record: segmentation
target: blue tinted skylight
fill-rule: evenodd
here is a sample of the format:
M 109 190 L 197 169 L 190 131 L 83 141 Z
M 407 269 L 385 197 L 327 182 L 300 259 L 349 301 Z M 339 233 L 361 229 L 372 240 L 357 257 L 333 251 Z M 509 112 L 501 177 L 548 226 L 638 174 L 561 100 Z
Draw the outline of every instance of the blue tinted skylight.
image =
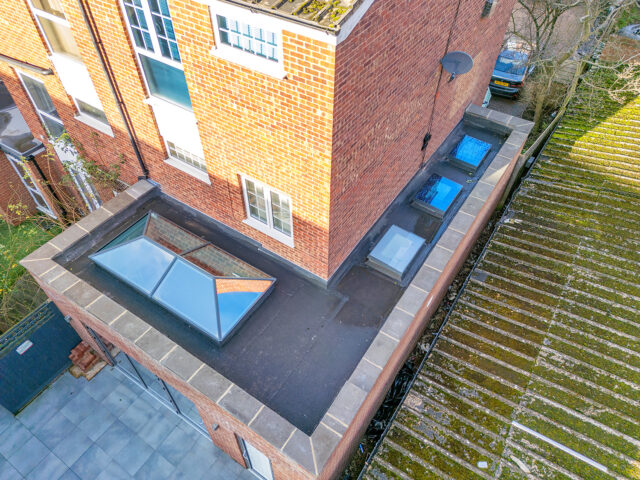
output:
M 473 167 L 477 168 L 491 148 L 491 144 L 470 136 L 469 135 L 465 135 L 452 152 L 451 156 L 458 160 L 463 162 Z
M 461 185 L 447 178 L 437 174 L 432 174 L 415 196 L 414 205 L 428 212 L 440 217 L 444 215 L 462 189 Z
M 425 243 L 424 239 L 393 224 L 370 253 L 368 258 L 373 266 L 396 278 L 401 279 L 403 275 L 413 260 Z
M 95 263 L 146 295 L 202 332 L 219 342 L 223 341 L 271 290 L 276 280 L 261 271 L 152 212 L 110 242 L 102 249 L 90 257 Z

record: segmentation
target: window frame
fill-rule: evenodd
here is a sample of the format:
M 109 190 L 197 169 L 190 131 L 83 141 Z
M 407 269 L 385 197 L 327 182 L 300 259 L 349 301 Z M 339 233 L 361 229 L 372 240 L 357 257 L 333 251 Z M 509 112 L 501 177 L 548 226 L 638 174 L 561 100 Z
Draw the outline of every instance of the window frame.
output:
M 153 21 L 153 14 L 149 4 L 149 0 L 140 0 L 140 2 L 151 40 L 153 51 L 138 46 L 133 33 L 134 28 L 131 25 L 124 0 L 119 1 L 122 11 L 122 15 L 126 23 L 128 33 L 138 66 L 142 74 L 143 79 L 148 96 L 156 100 L 168 103 L 191 112 L 193 109 L 164 98 L 152 94 L 147 74 L 140 57 L 142 55 L 167 65 L 183 72 L 184 75 L 184 68 L 181 61 L 177 61 L 168 58 L 162 55 L 161 50 L 155 25 Z M 182 56 L 179 50 L 179 46 L 176 40 L 176 44 L 181 60 Z M 187 91 L 190 95 L 187 84 Z M 170 16 L 172 23 L 173 25 L 173 20 Z
M 290 196 L 277 189 L 271 187 L 260 181 L 256 180 L 252 177 L 240 174 L 241 184 L 246 217 L 242 222 L 252 227 L 290 247 L 294 248 L 294 229 L 292 200 Z M 271 197 L 272 192 L 277 194 L 282 198 L 288 199 L 289 205 L 289 220 L 291 227 L 291 234 L 290 236 L 273 227 L 273 211 Z M 246 183 L 247 180 L 262 188 L 264 192 L 267 217 L 267 224 L 252 216 L 250 212 L 248 195 Z
M 173 167 L 186 173 L 211 186 L 211 181 L 209 177 L 208 170 L 204 171 L 171 155 L 170 151 L 169 142 L 173 143 L 175 147 L 185 151 L 194 156 L 196 156 L 194 153 L 187 150 L 174 141 L 163 138 L 167 155 L 165 162 Z M 206 169 L 206 161 L 203 157 L 203 161 Z
M 36 20 L 39 29 L 44 39 L 48 49 L 53 55 L 64 55 L 77 61 L 82 63 L 81 57 L 57 52 L 53 49 L 47 34 L 40 21 L 40 17 L 62 26 L 68 29 L 71 35 L 71 37 L 78 50 L 78 55 L 80 55 L 77 43 L 73 35 L 69 21 L 65 18 L 62 18 L 47 12 L 36 7 L 31 0 L 28 0 L 29 7 Z
M 22 71 L 17 71 L 21 83 L 31 102 L 31 103 L 39 118 L 41 123 L 45 130 L 49 139 L 53 142 L 57 139 L 52 136 L 47 126 L 47 122 L 44 118 L 57 124 L 66 132 L 65 126 L 61 119 L 41 110 L 40 109 L 24 79 L 25 77 L 32 81 L 40 84 L 51 100 L 51 98 L 47 91 L 43 81 L 25 73 Z M 51 101 L 54 108 L 53 102 Z
M 281 25 L 265 15 L 255 13 L 229 5 L 217 2 L 210 5 L 210 18 L 214 34 L 215 44 L 211 50 L 211 54 L 217 57 L 279 79 L 286 78 L 284 67 L 283 30 Z M 253 27 L 258 27 L 275 34 L 277 43 L 277 61 L 262 57 L 226 44 L 221 41 L 217 16 L 223 16 L 228 20 L 234 20 Z

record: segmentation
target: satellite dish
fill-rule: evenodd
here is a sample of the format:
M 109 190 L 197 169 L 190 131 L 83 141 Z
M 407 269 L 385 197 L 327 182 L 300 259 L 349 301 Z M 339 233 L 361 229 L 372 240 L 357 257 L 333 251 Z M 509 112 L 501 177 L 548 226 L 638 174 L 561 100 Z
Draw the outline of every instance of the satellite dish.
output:
M 441 63 L 444 70 L 451 74 L 449 81 L 451 81 L 458 75 L 464 74 L 470 71 L 473 66 L 473 58 L 465 52 L 461 51 L 454 51 L 449 53 L 448 53 L 442 58 Z

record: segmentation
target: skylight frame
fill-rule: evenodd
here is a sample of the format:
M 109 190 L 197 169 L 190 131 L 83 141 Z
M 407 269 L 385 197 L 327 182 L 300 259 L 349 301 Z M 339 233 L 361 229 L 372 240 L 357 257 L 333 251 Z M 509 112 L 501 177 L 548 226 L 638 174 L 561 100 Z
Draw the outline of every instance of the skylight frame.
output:
M 151 301 L 184 321 L 189 325 L 221 345 L 225 343 L 272 291 L 277 280 L 276 278 L 265 273 L 265 277 L 226 276 L 215 276 L 184 257 L 209 245 L 219 250 L 229 257 L 247 265 L 255 270 L 261 271 L 252 265 L 240 259 L 209 241 L 202 239 L 202 243 L 195 247 L 176 253 L 145 234 L 154 212 L 150 211 L 145 214 L 146 219 L 141 234 L 125 241 L 106 248 L 102 248 L 87 257 L 97 265 Z M 188 267 L 196 270 L 211 280 L 212 284 L 215 309 L 215 319 L 217 330 L 217 338 L 212 331 L 208 331 L 202 328 L 193 321 L 168 304 L 155 299 L 154 295 L 178 260 L 183 261 Z M 143 239 L 173 257 L 163 273 L 148 293 L 124 278 L 122 274 L 103 264 L 96 261 L 97 256 L 125 246 Z M 251 304 L 247 305 L 244 313 L 223 338 L 218 295 L 218 290 L 216 284 L 216 279 L 223 280 L 238 280 L 270 282 L 270 286 L 255 299 Z M 138 219 L 109 241 L 107 245 L 128 231 L 143 219 Z M 163 216 L 156 214 L 163 220 L 171 223 L 194 237 L 201 238 L 167 219 Z

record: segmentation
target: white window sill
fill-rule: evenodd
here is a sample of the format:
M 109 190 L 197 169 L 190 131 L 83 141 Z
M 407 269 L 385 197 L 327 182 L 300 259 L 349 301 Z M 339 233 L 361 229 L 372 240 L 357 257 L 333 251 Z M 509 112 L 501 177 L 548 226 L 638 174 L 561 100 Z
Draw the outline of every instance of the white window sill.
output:
M 190 165 L 169 157 L 164 162 L 188 174 L 209 185 L 212 185 L 208 174 Z
M 192 109 L 183 106 L 173 102 L 166 100 L 162 98 L 150 95 L 150 96 L 144 99 L 143 103 L 147 104 L 153 107 L 168 108 L 180 109 L 180 110 L 188 113 L 194 115 Z
M 80 114 L 73 117 L 77 120 L 109 136 L 114 137 L 114 133 L 110 126 L 99 121 L 87 115 Z
M 273 229 L 261 222 L 251 217 L 243 219 L 243 222 L 253 228 L 267 235 L 292 248 L 294 248 L 293 238 L 285 235 Z
M 252 54 L 230 47 L 223 45 L 218 46 L 211 49 L 210 53 L 214 56 L 265 74 L 278 79 L 282 79 L 286 78 L 286 73 L 283 68 L 281 60 L 277 62 L 264 59 Z

